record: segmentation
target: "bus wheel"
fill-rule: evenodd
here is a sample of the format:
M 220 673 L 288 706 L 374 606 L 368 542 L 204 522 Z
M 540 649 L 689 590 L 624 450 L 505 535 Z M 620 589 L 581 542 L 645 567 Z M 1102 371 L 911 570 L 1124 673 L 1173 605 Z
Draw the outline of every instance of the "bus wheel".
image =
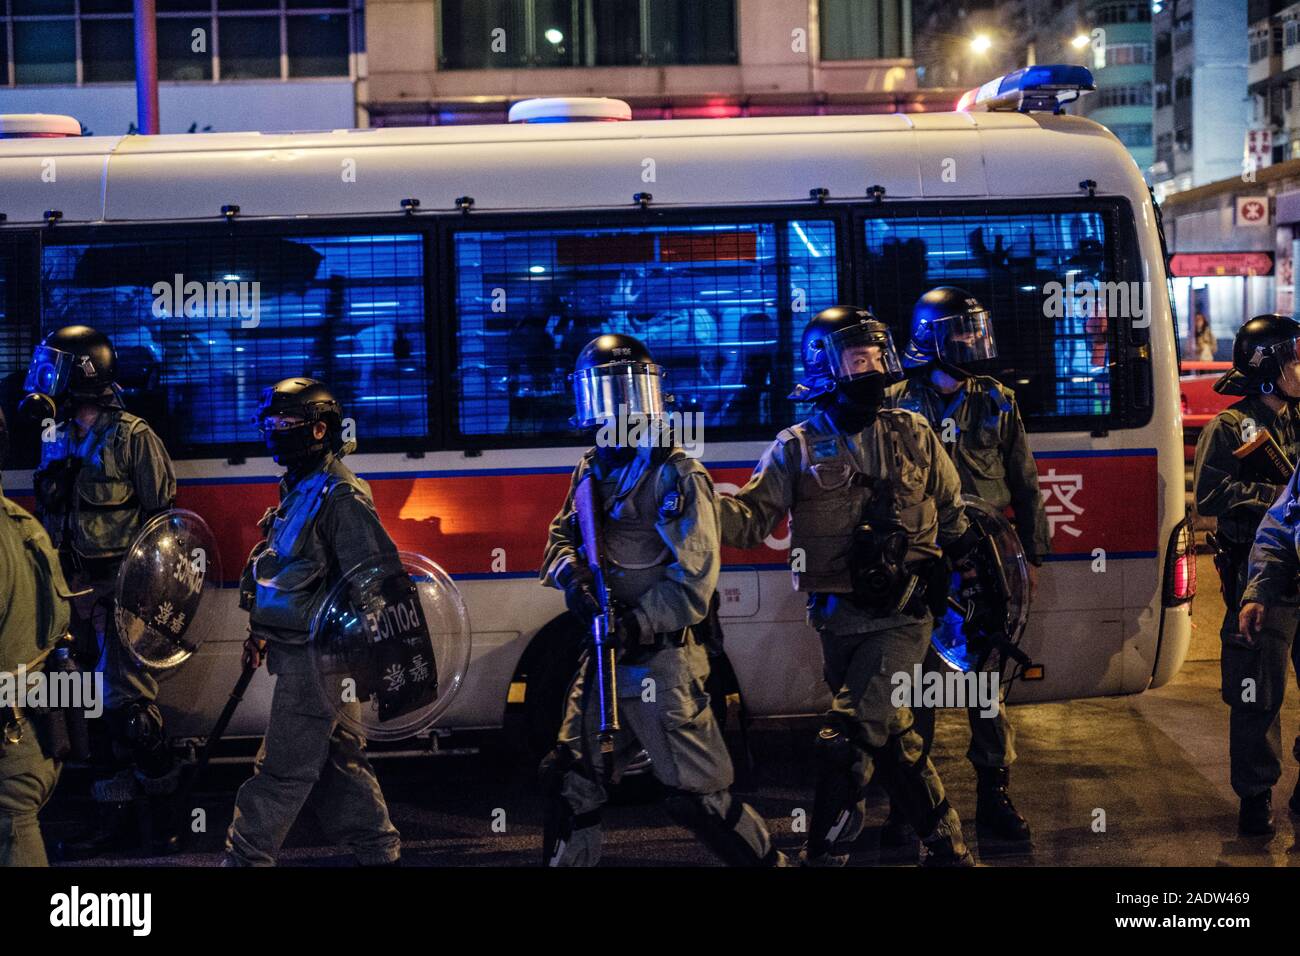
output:
M 586 638 L 586 632 L 571 615 L 566 613 L 549 622 L 532 640 L 522 656 L 513 677 L 503 723 L 508 747 L 521 769 L 535 771 L 543 756 L 555 745 L 563 715 L 569 688 L 575 675 Z

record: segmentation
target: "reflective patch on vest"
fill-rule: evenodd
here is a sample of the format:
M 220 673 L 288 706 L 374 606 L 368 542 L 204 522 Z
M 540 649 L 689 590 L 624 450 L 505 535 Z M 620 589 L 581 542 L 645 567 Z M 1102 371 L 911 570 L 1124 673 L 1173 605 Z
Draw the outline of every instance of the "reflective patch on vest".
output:
M 679 491 L 673 490 L 664 495 L 659 512 L 659 517 L 664 520 L 673 519 L 680 515 L 683 508 L 682 497 Z
M 838 441 L 834 438 L 819 440 L 813 445 L 812 454 L 812 459 L 815 460 L 831 458 L 835 458 L 839 456 L 840 452 Z

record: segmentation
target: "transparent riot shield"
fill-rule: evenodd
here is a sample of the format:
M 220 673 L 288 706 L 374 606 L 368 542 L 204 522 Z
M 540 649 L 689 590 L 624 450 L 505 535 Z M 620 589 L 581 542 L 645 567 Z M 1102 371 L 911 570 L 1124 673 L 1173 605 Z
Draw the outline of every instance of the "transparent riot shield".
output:
M 185 662 L 221 623 L 216 593 L 222 584 L 220 557 L 215 538 L 205 521 L 193 511 L 175 509 L 153 516 L 137 534 L 120 566 L 116 588 L 115 622 L 119 638 L 130 655 L 141 665 L 158 670 L 174 668 Z
M 975 670 L 1000 671 L 1021 638 L 1027 618 L 1029 601 L 1029 583 L 1027 563 L 1020 539 L 1005 516 L 985 500 L 974 496 L 962 495 L 967 517 L 979 527 L 980 539 L 971 556 L 975 576 L 953 573 L 947 612 L 937 620 L 932 636 L 932 644 L 940 658 L 952 668 L 966 672 Z
M 430 728 L 449 705 L 463 682 L 470 660 L 471 634 L 467 611 L 457 587 L 438 565 L 418 553 L 402 552 L 395 556 L 382 556 L 353 568 L 333 587 L 314 618 L 309 645 L 322 691 L 345 728 L 373 740 L 398 740 L 417 735 Z

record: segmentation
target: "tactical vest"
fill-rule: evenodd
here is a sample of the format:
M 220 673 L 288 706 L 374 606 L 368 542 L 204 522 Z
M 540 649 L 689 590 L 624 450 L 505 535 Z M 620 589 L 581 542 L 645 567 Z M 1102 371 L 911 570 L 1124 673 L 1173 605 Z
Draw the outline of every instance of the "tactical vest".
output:
M 982 498 L 998 509 L 1011 504 L 1011 492 L 1001 446 L 1001 418 L 1012 411 L 1013 406 L 1005 394 L 1008 390 L 995 379 L 985 376 L 971 376 L 965 388 L 950 398 L 922 383 L 908 381 L 897 402 L 897 406 L 917 413 L 926 418 L 957 468 L 964 492 Z M 944 441 L 946 429 L 956 426 L 954 441 Z
M 922 440 L 924 424 L 910 412 L 898 409 L 881 409 L 874 423 L 859 434 L 868 462 L 879 462 L 879 471 L 867 477 L 891 481 L 892 495 L 874 497 L 854 476 L 864 474 L 844 435 L 830 428 L 823 415 L 782 431 L 779 440 L 796 442 L 800 452 L 800 466 L 791 513 L 791 557 L 795 588 L 807 592 L 851 593 L 852 585 L 849 562 L 854 530 L 865 518 L 878 528 L 902 528 L 909 537 L 908 563 L 939 556 L 937 508 L 925 490 L 931 462 Z M 869 497 L 873 497 L 871 508 L 864 509 Z
M 674 501 L 672 495 L 678 495 L 678 479 L 702 467 L 676 448 L 658 468 L 640 460 L 617 470 L 610 476 L 618 480 L 601 482 L 605 518 L 604 541 L 608 564 L 608 582 L 613 598 L 633 606 L 643 594 L 664 577 L 665 569 L 676 559 L 659 534 L 658 526 L 667 513 L 680 507 L 680 499 Z M 590 452 L 580 467 L 591 468 Z
M 58 557 L 36 519 L 22 508 L 8 499 L 0 496 L 1 519 L 14 530 L 28 561 L 14 570 L 17 575 L 35 571 L 35 608 L 8 608 L 3 618 L 4 626 L 0 631 L 0 669 L 11 670 L 22 664 L 32 669 L 53 649 L 56 641 L 67 629 L 69 622 L 69 600 L 72 596 L 59 564 Z M 23 588 L 0 598 L 6 604 L 19 598 L 27 591 Z M 34 620 L 34 631 L 30 625 Z
M 40 469 L 34 478 L 43 524 L 58 548 L 70 547 L 85 558 L 114 557 L 126 551 L 142 524 L 143 515 L 130 475 L 131 463 L 128 459 L 128 446 L 132 436 L 149 427 L 143 419 L 121 411 L 103 428 L 98 422 L 80 442 L 75 438 L 75 427 L 70 422 L 60 426 L 56 441 L 46 444 Z M 75 478 L 55 491 L 48 477 L 62 465 L 75 468 Z
M 371 501 L 369 486 L 331 454 L 322 466 L 300 480 L 283 498 L 278 508 L 268 510 L 260 523 L 266 539 L 254 549 L 246 575 L 251 575 L 254 596 L 250 613 L 251 623 L 281 631 L 301 632 L 305 643 L 314 615 L 329 592 L 332 556 L 316 532 L 316 523 L 331 494 L 341 486 L 348 486 Z M 342 574 L 351 569 L 338 569 Z

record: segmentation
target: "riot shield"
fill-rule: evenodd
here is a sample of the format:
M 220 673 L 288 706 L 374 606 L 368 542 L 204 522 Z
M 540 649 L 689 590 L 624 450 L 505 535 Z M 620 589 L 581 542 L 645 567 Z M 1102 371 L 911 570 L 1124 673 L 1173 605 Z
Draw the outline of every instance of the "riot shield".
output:
M 966 514 L 979 531 L 979 542 L 970 557 L 976 573 L 973 579 L 953 572 L 947 611 L 937 621 L 932 636 L 932 644 L 939 657 L 950 667 L 963 672 L 983 670 L 1000 672 L 1022 636 L 1028 613 L 1029 583 L 1027 564 L 1022 543 L 1006 516 L 982 498 L 963 495 Z
M 343 726 L 363 737 L 376 740 L 399 740 L 423 733 L 445 711 L 463 682 L 470 660 L 470 627 L 466 608 L 457 587 L 439 566 L 427 558 L 407 551 L 361 563 L 339 579 L 314 617 L 309 644 L 321 690 Z
M 141 665 L 158 670 L 174 668 L 185 662 L 221 623 L 216 594 L 222 583 L 220 556 L 214 536 L 202 517 L 188 510 L 175 509 L 153 516 L 137 534 L 120 566 L 116 586 L 115 623 L 119 638 L 129 654 Z

